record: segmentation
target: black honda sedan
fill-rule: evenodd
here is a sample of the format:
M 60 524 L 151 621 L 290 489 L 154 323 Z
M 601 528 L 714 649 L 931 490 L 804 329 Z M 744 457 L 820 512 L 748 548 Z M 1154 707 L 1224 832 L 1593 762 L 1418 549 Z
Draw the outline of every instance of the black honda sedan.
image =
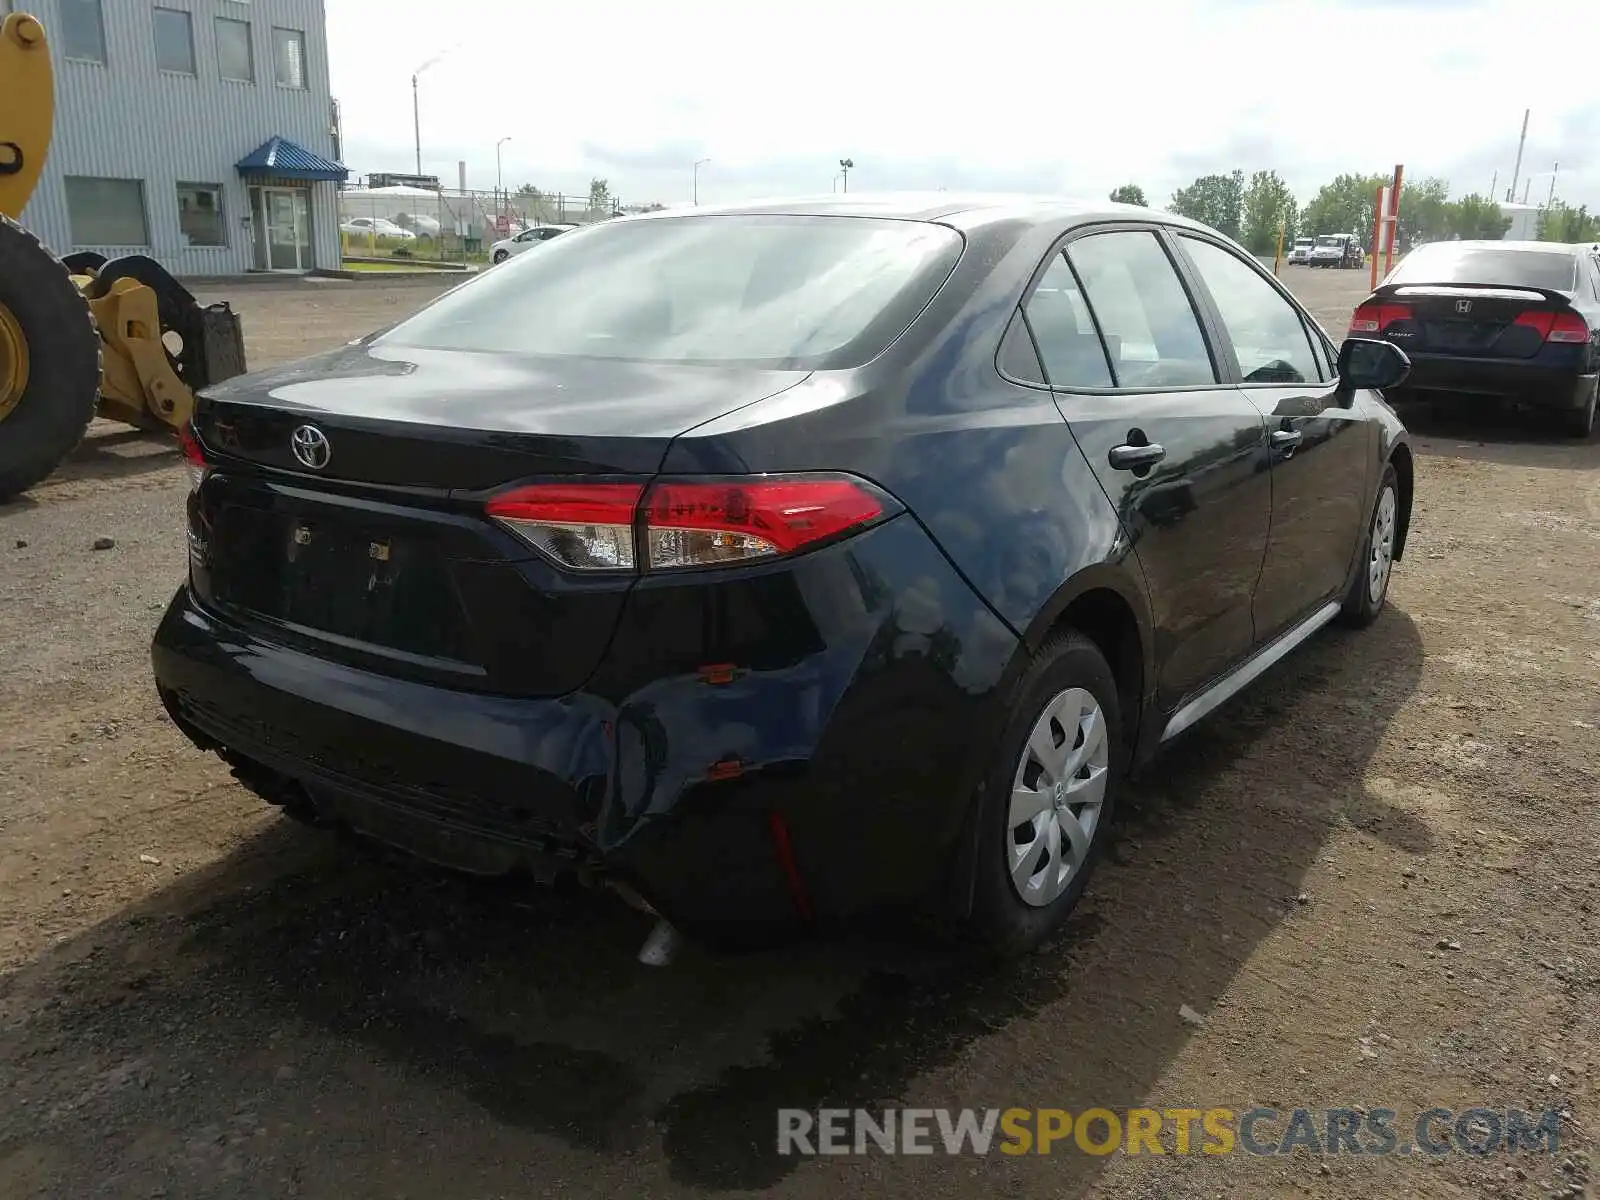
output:
M 1461 241 L 1432 243 L 1410 253 L 1354 312 L 1349 333 L 1355 337 L 1380 337 L 1404 348 L 1414 365 L 1404 395 L 1440 399 L 1477 395 L 1513 401 L 1554 414 L 1573 437 L 1588 437 L 1595 428 L 1600 371 L 1600 262 L 1594 247 L 1540 242 Z
M 1126 774 L 1331 621 L 1371 622 L 1406 542 L 1414 469 L 1403 429 L 1376 391 L 1404 378 L 1405 354 L 1385 342 L 1351 340 L 1338 352 L 1295 300 L 1238 247 L 1201 225 L 1143 209 L 939 196 L 935 199 L 855 196 L 630 217 L 572 233 L 456 289 L 392 328 L 317 357 L 230 381 L 204 394 L 188 432 L 190 568 L 154 639 L 154 677 L 173 721 L 270 802 L 469 871 L 616 881 L 690 935 L 733 939 L 907 902 L 932 905 L 992 951 L 1024 950 L 1058 927 L 1082 891 Z

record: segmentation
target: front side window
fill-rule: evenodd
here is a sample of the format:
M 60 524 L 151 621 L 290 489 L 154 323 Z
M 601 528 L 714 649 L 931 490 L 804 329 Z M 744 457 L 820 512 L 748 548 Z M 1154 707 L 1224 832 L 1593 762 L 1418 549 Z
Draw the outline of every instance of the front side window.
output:
M 177 190 L 180 229 L 189 246 L 204 247 L 218 247 L 227 245 L 222 213 L 222 187 L 217 184 L 178 183 Z
M 242 82 L 254 82 L 252 43 L 250 26 L 247 21 L 218 17 L 215 22 L 219 75 L 226 80 Z
M 556 237 L 536 255 L 524 255 L 446 295 L 380 339 L 400 346 L 808 370 L 858 365 L 877 355 L 906 330 L 954 268 L 964 242 L 954 230 L 932 223 L 839 216 L 718 215 L 604 223 Z
M 196 74 L 194 49 L 190 14 L 183 10 L 156 8 L 152 11 L 157 65 L 159 70 L 192 75 Z
M 63 179 L 73 244 L 79 247 L 148 247 L 149 241 L 142 184 L 140 180 L 68 176 Z
M 295 89 L 304 89 L 306 85 L 305 48 L 303 31 L 284 28 L 273 28 L 274 79 L 278 85 Z
M 64 58 L 101 63 L 107 62 L 101 0 L 59 0 L 60 36 L 61 51 Z
M 1024 307 L 1049 384 L 1057 387 L 1110 388 L 1113 383 L 1105 351 L 1075 277 L 1064 256 L 1057 252 Z
M 1321 376 L 1300 314 L 1264 277 L 1233 254 L 1212 243 L 1184 235 L 1181 241 L 1216 305 L 1225 330 L 1235 350 L 1243 383 L 1290 385 L 1317 381 Z
M 1099 327 L 1116 386 L 1127 389 L 1197 386 L 1218 382 L 1197 315 L 1180 279 L 1155 233 L 1146 231 L 1121 231 L 1089 235 L 1071 243 L 1067 252 Z

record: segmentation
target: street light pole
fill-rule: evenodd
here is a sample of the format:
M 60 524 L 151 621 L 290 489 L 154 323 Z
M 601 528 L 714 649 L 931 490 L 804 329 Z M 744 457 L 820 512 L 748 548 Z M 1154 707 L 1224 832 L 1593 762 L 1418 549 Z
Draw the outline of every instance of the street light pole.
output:
M 841 168 L 842 189 L 844 193 L 848 193 L 848 173 L 855 165 L 852 158 L 842 158 L 838 161 Z
M 498 140 L 496 144 L 497 190 L 499 194 L 502 212 L 505 206 L 506 198 L 503 186 L 502 155 L 501 148 L 504 142 L 512 139 L 509 135 Z
M 698 206 L 698 171 L 701 166 L 710 162 L 710 158 L 706 158 L 696 161 L 693 165 L 693 204 Z
M 413 92 L 413 112 L 416 173 L 421 176 L 419 80 L 421 74 L 438 62 L 456 47 L 450 46 L 431 57 L 416 68 L 411 75 L 411 84 Z
M 413 94 L 414 135 L 416 171 L 417 176 L 421 174 L 420 135 L 420 116 L 418 82 L 420 70 L 412 74 L 411 83 Z

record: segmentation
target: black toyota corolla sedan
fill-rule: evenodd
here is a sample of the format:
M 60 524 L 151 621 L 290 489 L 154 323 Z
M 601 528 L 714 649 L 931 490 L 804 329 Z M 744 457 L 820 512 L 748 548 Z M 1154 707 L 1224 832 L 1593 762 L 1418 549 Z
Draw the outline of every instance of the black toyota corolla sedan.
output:
M 232 380 L 205 393 L 183 441 L 191 469 L 189 574 L 154 636 L 154 676 L 172 719 L 256 792 L 290 810 L 470 871 L 617 881 L 690 935 L 731 940 L 888 906 L 932 905 L 988 950 L 1021 951 L 1059 925 L 1082 891 L 1125 775 L 1331 621 L 1371 622 L 1405 545 L 1414 474 L 1404 430 L 1375 390 L 1403 380 L 1406 355 L 1386 342 L 1351 340 L 1340 349 L 1254 259 L 1206 227 L 1145 209 L 940 197 L 846 197 L 630 217 L 568 234 L 449 293 L 394 327 L 311 359 Z
M 1595 247 L 1539 242 L 1460 241 L 1432 243 L 1410 253 L 1354 312 L 1349 333 L 1354 337 L 1381 337 L 1403 348 L 1414 364 L 1404 392 L 1432 398 L 1479 395 L 1514 401 L 1553 413 L 1573 437 L 1588 437 L 1595 428 L 1600 367 L 1600 261 Z

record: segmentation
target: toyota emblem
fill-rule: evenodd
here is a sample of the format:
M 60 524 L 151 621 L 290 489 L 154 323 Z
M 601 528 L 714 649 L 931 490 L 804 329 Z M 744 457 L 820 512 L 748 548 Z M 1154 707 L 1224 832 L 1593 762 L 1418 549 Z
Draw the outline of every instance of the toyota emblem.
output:
M 313 470 L 320 470 L 327 465 L 331 457 L 331 445 L 326 435 L 317 427 L 308 424 L 297 427 L 291 434 L 290 444 L 293 455 L 304 466 Z

